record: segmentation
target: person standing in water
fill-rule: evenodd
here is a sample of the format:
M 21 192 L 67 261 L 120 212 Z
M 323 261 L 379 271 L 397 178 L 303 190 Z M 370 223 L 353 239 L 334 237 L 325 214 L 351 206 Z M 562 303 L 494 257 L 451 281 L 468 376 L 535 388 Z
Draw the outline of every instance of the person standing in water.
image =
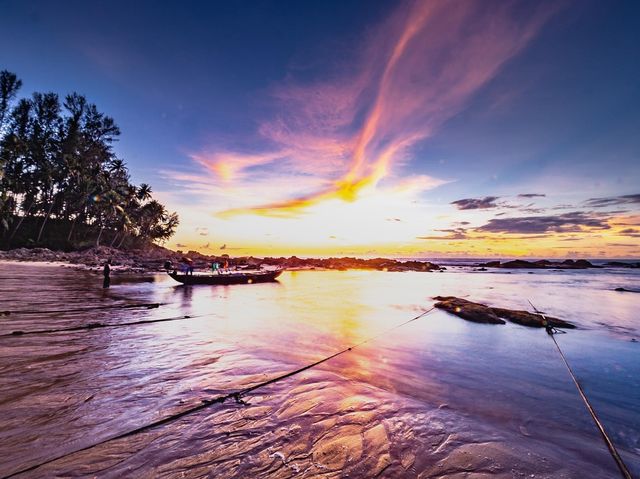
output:
M 110 259 L 105 262 L 103 270 L 103 274 L 104 278 L 103 283 L 103 288 L 109 288 L 110 286 L 110 281 L 111 263 L 111 259 Z

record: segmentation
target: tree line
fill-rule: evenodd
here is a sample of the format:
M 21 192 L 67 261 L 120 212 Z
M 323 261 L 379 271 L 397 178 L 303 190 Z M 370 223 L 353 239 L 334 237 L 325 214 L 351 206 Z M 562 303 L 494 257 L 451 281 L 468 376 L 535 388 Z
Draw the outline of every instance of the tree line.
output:
M 8 248 L 15 245 L 52 246 L 71 248 L 92 244 L 107 244 L 114 247 L 139 246 L 153 242 L 163 242 L 172 236 L 179 222 L 177 214 L 168 212 L 164 206 L 152 198 L 152 190 L 148 184 L 132 185 L 126 163 L 114 153 L 113 146 L 121 132 L 112 118 L 102 113 L 82 95 L 73 92 L 62 99 L 55 93 L 33 93 L 30 97 L 18 98 L 23 83 L 15 74 L 5 70 L 0 73 L 0 236 L 2 246 Z

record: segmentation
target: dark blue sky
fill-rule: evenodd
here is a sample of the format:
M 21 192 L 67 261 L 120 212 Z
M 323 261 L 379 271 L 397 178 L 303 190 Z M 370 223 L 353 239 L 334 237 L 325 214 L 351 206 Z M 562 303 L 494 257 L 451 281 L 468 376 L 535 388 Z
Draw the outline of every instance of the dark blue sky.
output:
M 351 192 L 374 185 L 383 186 L 411 180 L 427 185 L 411 202 L 434 206 L 434 213 L 455 223 L 450 202 L 463 198 L 513 198 L 522 193 L 545 193 L 540 209 L 565 204 L 580 206 L 589 198 L 638 194 L 640 171 L 640 3 L 584 1 L 555 2 L 450 2 L 422 19 L 420 34 L 410 41 L 396 64 L 392 58 L 393 46 L 401 43 L 403 29 L 434 2 L 337 1 L 333 2 L 262 1 L 250 2 L 57 2 L 5 0 L 0 2 L 0 68 L 16 72 L 24 82 L 23 95 L 36 91 L 81 92 L 117 121 L 123 132 L 116 151 L 128 162 L 135 182 L 150 182 L 173 208 L 181 210 L 211 189 L 212 193 L 203 203 L 217 202 L 222 210 L 264 212 L 303 198 L 302 206 L 347 195 L 331 190 L 333 182 L 347 181 Z M 234 201 L 234 196 L 253 186 L 264 192 L 265 201 L 255 205 Z M 376 132 L 371 140 L 362 139 L 368 120 Z M 388 164 L 381 163 L 386 148 L 395 148 Z M 359 161 L 357 144 L 362 140 L 365 156 Z M 374 118 L 376 105 L 382 110 L 382 120 Z M 185 182 L 198 184 L 194 191 L 184 188 Z M 442 89 L 450 81 L 452 93 Z
M 167 2 L 147 1 L 125 2 L 91 2 L 3 1 L 0 19 L 0 67 L 17 73 L 24 80 L 23 95 L 34 91 L 81 92 L 116 119 L 123 132 L 119 150 L 127 159 L 134 173 L 145 175 L 148 167 L 184 159 L 184 149 L 196 149 L 213 138 L 230 137 L 255 129 L 254 112 L 260 109 L 260 95 L 266 88 L 287 76 L 292 69 L 306 75 L 322 66 L 307 60 L 310 54 L 325 58 L 340 55 L 334 47 L 357 37 L 372 22 L 385 14 L 384 2 L 341 1 L 331 2 L 261 1 L 255 2 Z

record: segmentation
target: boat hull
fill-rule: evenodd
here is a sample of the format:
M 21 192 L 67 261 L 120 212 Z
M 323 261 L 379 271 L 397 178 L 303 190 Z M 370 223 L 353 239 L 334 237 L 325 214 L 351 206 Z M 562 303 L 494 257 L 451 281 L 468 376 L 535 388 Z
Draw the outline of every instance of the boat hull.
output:
M 172 272 L 168 274 L 175 280 L 186 285 L 219 285 L 246 284 L 270 282 L 275 281 L 277 277 L 281 274 L 281 270 L 272 271 L 253 273 L 234 273 L 212 274 L 202 275 L 196 274 L 192 275 L 180 274 Z

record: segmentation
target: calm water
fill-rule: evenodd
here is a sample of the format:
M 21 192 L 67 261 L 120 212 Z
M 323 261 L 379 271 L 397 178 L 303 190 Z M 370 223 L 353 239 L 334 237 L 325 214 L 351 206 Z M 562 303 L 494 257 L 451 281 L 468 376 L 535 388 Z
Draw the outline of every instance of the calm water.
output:
M 213 405 L 151 429 L 72 454 L 27 473 L 21 477 L 421 477 L 620 477 L 547 333 L 511 324 L 503 326 L 472 324 L 437 310 L 401 327 L 392 328 L 432 307 L 434 295 L 456 295 L 502 307 L 529 309 L 527 298 L 546 313 L 575 322 L 581 329 L 556 337 L 629 467 L 640 475 L 640 343 L 639 294 L 614 292 L 616 286 L 640 290 L 640 274 L 631 270 L 475 272 L 467 268 L 452 268 L 442 273 L 411 273 L 304 271 L 283 273 L 278 283 L 216 287 L 183 287 L 164 275 L 144 278 L 115 277 L 110 290 L 102 291 L 100 276 L 56 266 L 0 264 L 0 310 L 13 311 L 0 319 L 0 334 L 83 325 L 193 316 L 184 320 L 75 332 L 0 337 L 0 476 L 4 476 L 91 445 L 200 404 L 203 399 L 213 398 L 257 385 L 371 338 L 368 342 L 318 366 L 250 392 L 241 404 L 232 400 Z M 156 309 L 116 307 L 149 302 L 164 303 Z

